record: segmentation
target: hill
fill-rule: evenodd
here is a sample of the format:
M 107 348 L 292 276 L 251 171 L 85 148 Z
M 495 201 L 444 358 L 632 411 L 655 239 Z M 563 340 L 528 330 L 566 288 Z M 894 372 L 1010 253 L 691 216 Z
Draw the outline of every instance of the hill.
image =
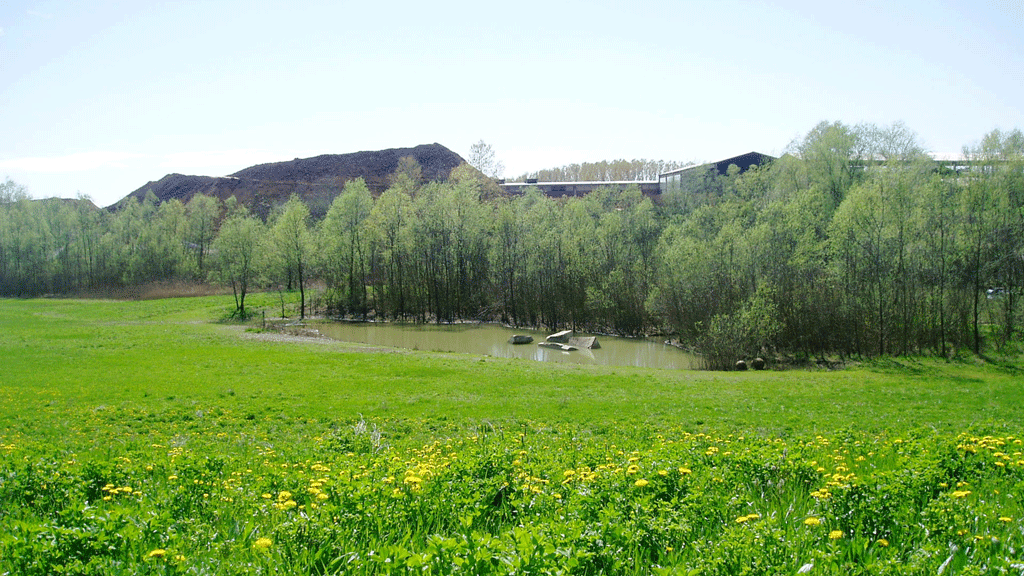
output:
M 157 181 L 150 181 L 110 207 L 115 211 L 131 198 L 143 200 L 148 192 L 152 192 L 160 202 L 176 199 L 187 203 L 195 194 L 204 194 L 225 200 L 232 196 L 255 213 L 264 217 L 276 206 L 284 203 L 293 194 L 297 194 L 307 203 L 313 216 L 319 217 L 325 214 L 331 202 L 347 181 L 362 177 L 372 192 L 378 195 L 388 187 L 388 178 L 396 169 L 401 158 L 411 155 L 421 165 L 423 178 L 427 180 L 446 180 L 452 170 L 464 162 L 461 156 L 437 143 L 407 148 L 399 148 L 376 151 L 364 151 L 346 154 L 327 154 L 309 158 L 255 165 L 223 177 L 169 174 Z

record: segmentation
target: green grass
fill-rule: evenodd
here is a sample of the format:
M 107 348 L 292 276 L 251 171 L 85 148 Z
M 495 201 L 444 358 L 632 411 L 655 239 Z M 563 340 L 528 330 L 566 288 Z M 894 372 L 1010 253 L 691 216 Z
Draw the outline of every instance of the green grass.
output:
M 146 301 L 0 300 L 0 574 L 478 573 L 677 574 L 793 573 L 810 563 L 814 573 L 937 574 L 999 573 L 1024 562 L 1024 458 L 1021 454 L 1022 371 L 1011 366 L 925 359 L 887 359 L 839 371 L 809 370 L 721 373 L 555 364 L 437 353 L 375 350 L 338 342 L 262 340 L 250 327 L 222 321 L 233 304 L 229 296 Z M 277 295 L 256 294 L 249 305 L 275 313 Z
M 840 371 L 803 370 L 725 373 L 543 364 L 528 361 L 406 351 L 365 352 L 358 346 L 341 343 L 264 342 L 245 338 L 244 327 L 208 321 L 224 315 L 231 299 L 215 297 L 131 302 L 50 300 L 0 300 L 0 354 L 4 359 L 4 394 L 22 410 L 2 416 L 29 419 L 46 405 L 81 407 L 125 403 L 156 410 L 189 403 L 267 411 L 324 419 L 443 416 L 454 419 L 503 421 L 522 418 L 591 425 L 620 422 L 756 430 L 772 433 L 812 433 L 850 427 L 873 431 L 924 426 L 957 431 L 976 424 L 999 426 L 1018 419 L 1017 410 L 1024 402 L 1020 371 L 983 364 L 898 359 Z M 274 295 L 255 295 L 253 305 L 275 309 Z

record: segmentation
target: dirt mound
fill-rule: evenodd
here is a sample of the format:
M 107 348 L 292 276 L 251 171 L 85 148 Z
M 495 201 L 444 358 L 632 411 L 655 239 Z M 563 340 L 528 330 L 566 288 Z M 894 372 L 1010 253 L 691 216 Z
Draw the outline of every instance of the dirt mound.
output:
M 389 177 L 396 169 L 401 158 L 408 156 L 415 158 L 422 168 L 423 178 L 427 180 L 446 180 L 452 170 L 465 161 L 460 156 L 440 144 L 435 143 L 413 147 L 340 154 L 331 154 L 302 159 L 251 166 L 226 177 L 217 177 L 170 174 L 157 181 L 147 183 L 110 207 L 115 211 L 132 197 L 143 200 L 148 192 L 152 192 L 160 202 L 176 199 L 186 203 L 196 194 L 204 194 L 225 200 L 233 196 L 254 213 L 264 217 L 276 206 L 283 204 L 293 194 L 297 194 L 306 202 L 315 218 L 322 217 L 347 181 L 362 177 L 375 195 L 387 189 Z

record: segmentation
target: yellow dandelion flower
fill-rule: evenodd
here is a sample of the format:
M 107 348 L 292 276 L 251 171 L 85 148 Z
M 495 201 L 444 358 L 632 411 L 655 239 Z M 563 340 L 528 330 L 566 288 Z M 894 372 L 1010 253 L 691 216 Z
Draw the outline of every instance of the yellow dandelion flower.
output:
M 166 554 L 166 549 L 154 549 L 148 553 L 147 558 L 163 558 Z
M 829 533 L 829 539 L 832 540 L 837 540 L 843 538 L 844 533 L 840 530 L 834 530 Z
M 634 486 L 639 487 L 644 487 L 648 485 L 650 483 L 645 479 L 642 478 L 635 481 Z
M 280 502 L 284 502 L 292 499 L 292 493 L 288 491 L 281 491 L 278 495 L 277 500 Z
M 882 538 L 877 541 L 877 544 L 881 547 L 888 547 L 889 543 L 887 539 Z
M 177 562 L 184 562 L 186 561 L 186 557 L 182 554 L 178 554 L 174 556 L 174 560 Z
M 1012 518 L 1010 517 L 1002 516 L 1004 517 L 999 517 L 999 521 L 1007 523 L 1012 522 Z
M 259 550 L 267 550 L 273 545 L 273 541 L 269 538 L 265 537 L 261 537 L 256 540 L 253 545 L 253 548 Z
M 663 477 L 668 475 L 668 471 L 666 470 L 659 470 L 658 473 L 658 475 Z
M 639 467 L 638 466 L 634 464 L 629 466 L 626 471 L 627 475 L 632 475 L 638 473 L 639 469 Z
M 749 516 L 740 516 L 736 518 L 735 522 L 738 523 L 744 523 L 751 519 L 750 518 Z
M 328 495 L 325 493 L 321 492 L 316 495 L 317 500 L 323 501 L 324 500 L 328 499 Z
M 807 517 L 809 518 L 805 519 L 803 523 L 808 526 L 820 526 L 822 521 L 818 518 L 814 517 Z
M 971 494 L 971 491 L 967 490 L 956 490 L 951 493 L 954 498 L 963 498 Z
M 687 475 L 691 474 L 692 472 L 689 468 L 683 467 L 679 467 L 678 470 L 679 474 L 684 476 Z

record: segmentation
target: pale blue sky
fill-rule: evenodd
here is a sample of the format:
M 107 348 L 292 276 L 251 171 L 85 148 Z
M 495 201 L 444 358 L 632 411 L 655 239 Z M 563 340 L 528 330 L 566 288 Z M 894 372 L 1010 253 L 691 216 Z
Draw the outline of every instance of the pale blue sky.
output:
M 753 150 L 776 155 L 820 121 L 906 123 L 933 153 L 954 153 L 991 130 L 1024 127 L 1024 9 L 1016 2 L 910 2 L 865 0 L 835 6 L 826 2 L 515 1 L 267 2 L 254 1 L 166 2 L 0 0 L 0 180 L 8 175 L 38 197 L 88 195 L 104 206 L 166 173 L 225 175 L 255 163 L 439 142 L 464 156 L 480 138 L 491 144 L 509 176 L 573 162 L 640 158 L 682 161 L 711 161 Z

